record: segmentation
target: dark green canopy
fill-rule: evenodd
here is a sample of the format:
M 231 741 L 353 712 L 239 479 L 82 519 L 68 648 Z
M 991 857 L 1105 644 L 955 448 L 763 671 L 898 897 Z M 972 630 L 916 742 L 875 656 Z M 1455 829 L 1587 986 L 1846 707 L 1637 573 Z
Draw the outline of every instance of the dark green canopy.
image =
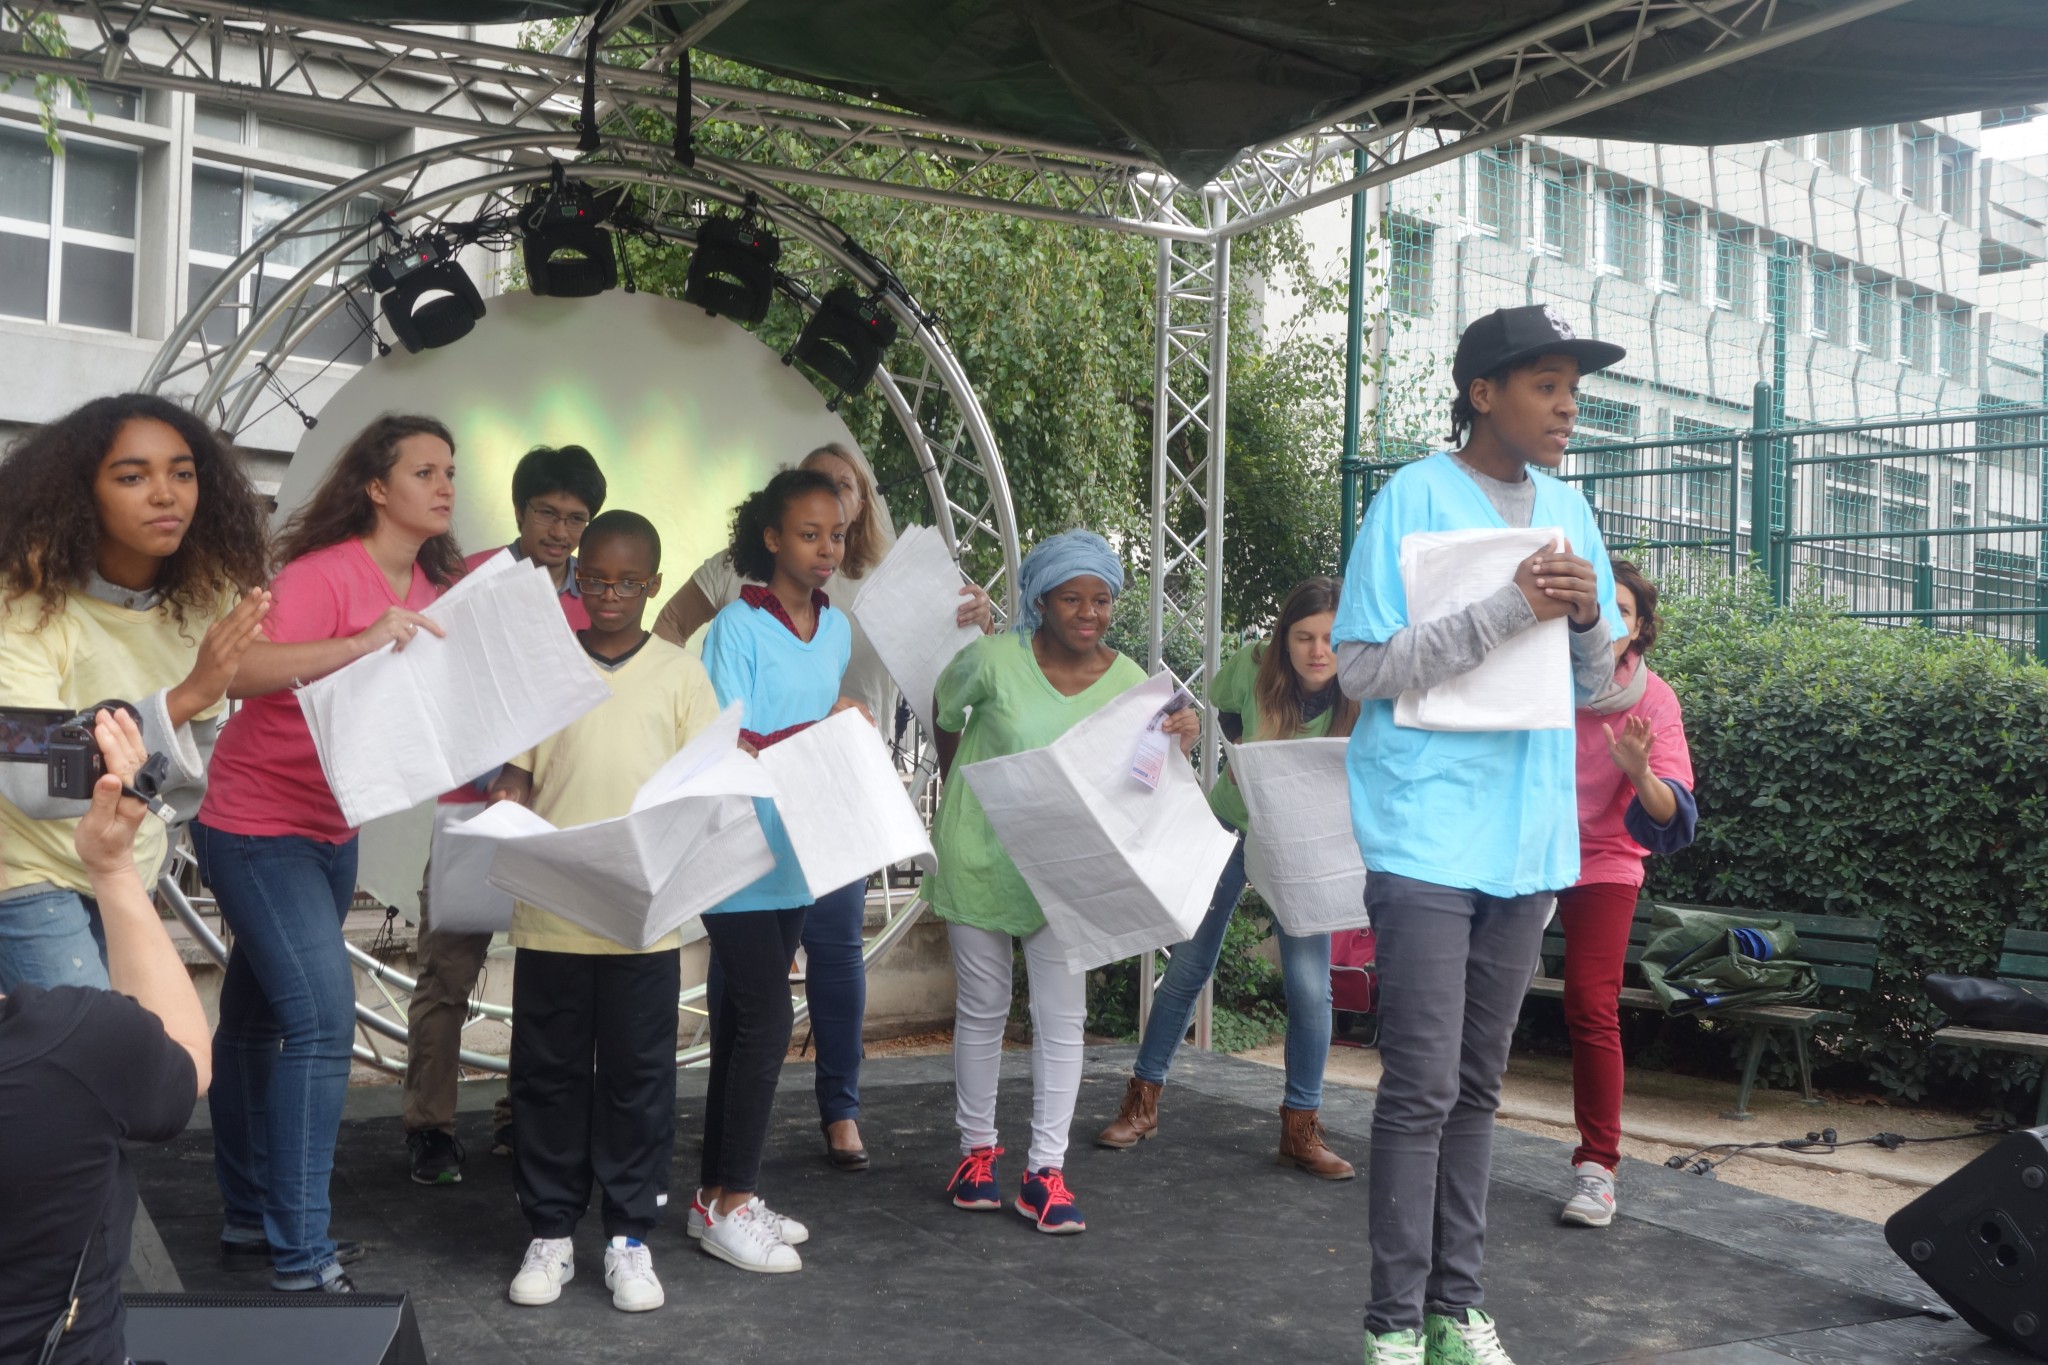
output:
M 1141 154 L 1189 182 L 1205 182 L 1247 146 L 1280 136 L 1485 45 L 1581 7 L 1582 0 L 826 0 L 752 0 L 709 35 L 702 49 L 762 69 L 985 131 Z M 2048 0 L 1911 0 L 1903 5 L 1555 125 L 1561 133 L 1692 144 L 1730 143 L 2048 102 Z M 306 0 L 280 8 L 332 18 L 485 23 L 589 12 L 592 0 L 431 0 L 414 4 Z M 1714 36 L 1710 24 L 1693 23 L 1655 40 L 1660 65 L 1695 54 Z M 1584 82 L 1557 78 L 1517 95 L 1517 113 L 1570 104 Z M 1845 0 L 1776 0 L 1781 22 L 1838 8 Z M 686 28 L 694 12 L 665 6 L 652 12 Z

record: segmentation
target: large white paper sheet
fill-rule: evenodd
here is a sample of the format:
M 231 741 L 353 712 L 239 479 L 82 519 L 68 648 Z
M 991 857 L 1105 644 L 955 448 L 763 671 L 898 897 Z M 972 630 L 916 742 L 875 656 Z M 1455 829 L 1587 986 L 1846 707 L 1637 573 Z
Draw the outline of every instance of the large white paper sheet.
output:
M 1189 764 L 1169 760 L 1156 790 L 1148 790 L 1131 775 L 1132 759 L 1145 724 L 1174 693 L 1174 680 L 1162 673 L 1116 698 L 1047 747 L 972 764 L 962 771 L 1004 846 L 1038 901 L 1072 971 L 1078 972 L 1187 940 L 1201 923 L 1235 841 L 1212 812 Z
M 1345 756 L 1349 741 L 1338 738 L 1307 738 L 1252 743 L 1228 748 L 1229 766 L 1244 798 L 1250 820 L 1246 850 L 1247 873 L 1283 930 L 1298 937 L 1363 927 L 1370 923 L 1363 902 L 1366 872 L 1351 826 Z
M 978 627 L 957 625 L 962 576 L 940 533 L 930 527 L 908 526 L 884 559 L 864 578 L 850 610 L 928 735 L 934 732 L 932 709 L 937 679 L 959 650 L 982 634 Z M 886 724 L 889 718 L 877 716 L 876 722 Z
M 1394 717 L 1397 726 L 1440 731 L 1491 731 L 1569 729 L 1574 725 L 1571 659 L 1567 620 L 1561 617 L 1532 627 L 1496 646 L 1475 669 L 1428 688 L 1403 692 L 1396 701 Z M 1400 558 L 1409 622 L 1416 625 L 1454 613 L 1510 584 L 1520 563 L 1538 550 L 1560 544 L 1563 534 L 1556 527 L 1411 533 L 1402 538 Z
M 848 709 L 762 751 L 759 762 L 776 784 L 775 803 L 812 896 L 819 897 L 867 876 L 878 869 L 912 860 L 932 870 L 935 860 L 929 836 L 875 726 L 856 712 Z
M 472 572 L 423 613 L 447 629 L 446 639 L 421 631 L 404 651 L 382 649 L 298 690 L 298 695 L 330 786 L 345 817 L 354 825 L 413 806 L 462 785 L 549 737 L 608 698 L 611 691 L 591 667 L 561 612 L 546 570 L 499 555 Z
M 499 933 L 510 929 L 515 897 L 487 880 L 496 846 L 491 840 L 456 835 L 453 831 L 489 808 L 482 803 L 440 804 L 434 814 L 432 853 L 426 869 L 428 885 L 428 914 L 433 932 L 468 933 Z
M 734 704 L 639 789 L 628 815 L 560 830 L 527 807 L 504 801 L 449 831 L 450 841 L 490 844 L 489 881 L 506 892 L 631 948 L 644 949 L 772 869 L 775 860 L 753 810 L 752 797 L 774 795 L 774 784 L 760 765 L 737 748 L 742 708 Z

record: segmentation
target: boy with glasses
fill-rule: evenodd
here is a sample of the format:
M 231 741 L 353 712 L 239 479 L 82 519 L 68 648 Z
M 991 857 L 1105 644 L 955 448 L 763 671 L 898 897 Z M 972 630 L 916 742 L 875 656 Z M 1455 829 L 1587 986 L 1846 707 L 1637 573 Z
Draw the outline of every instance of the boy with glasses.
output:
M 429 1185 L 452 1184 L 461 1180 L 463 1152 L 453 1133 L 462 1026 L 492 939 L 490 934 L 435 933 L 430 926 L 429 897 L 425 885 L 421 889 L 416 982 L 408 1007 L 408 1056 L 403 1095 L 403 1112 L 413 1181 Z M 588 525 L 604 508 L 607 482 L 590 451 L 578 445 L 532 448 L 514 469 L 511 492 L 518 536 L 508 548 L 515 558 L 545 567 L 556 587 L 562 611 L 573 629 L 586 630 L 592 625 L 577 579 L 576 549 Z M 474 816 L 484 804 L 489 775 L 443 796 L 436 812 L 435 833 Z M 511 1154 L 512 1126 L 509 1098 L 501 1095 L 494 1115 L 495 1149 L 502 1156 Z M 471 570 L 500 552 L 494 548 L 468 558 Z

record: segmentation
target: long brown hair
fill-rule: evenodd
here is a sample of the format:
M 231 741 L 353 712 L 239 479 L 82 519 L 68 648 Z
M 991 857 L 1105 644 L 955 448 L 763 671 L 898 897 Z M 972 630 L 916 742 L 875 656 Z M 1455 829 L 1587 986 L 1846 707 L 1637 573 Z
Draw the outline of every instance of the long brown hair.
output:
M 262 507 L 230 439 L 187 409 L 153 394 L 131 393 L 95 399 L 23 435 L 0 463 L 0 488 L 6 488 L 8 514 L 0 520 L 0 588 L 9 602 L 30 596 L 40 597 L 42 623 L 62 608 L 69 593 L 86 587 L 97 567 L 101 530 L 94 487 L 99 469 L 121 428 L 131 420 L 155 420 L 175 429 L 193 455 L 198 494 L 192 522 L 177 550 L 162 562 L 154 585 L 181 628 L 191 612 L 209 619 L 227 594 L 259 585 L 265 577 L 267 548 Z
M 344 541 L 368 536 L 376 527 L 376 507 L 367 493 L 368 483 L 387 479 L 396 461 L 398 443 L 414 435 L 432 435 L 447 443 L 452 453 L 456 446 L 451 432 L 440 420 L 424 415 L 385 414 L 373 420 L 348 442 L 310 499 L 290 518 L 280 535 L 277 556 L 280 565 Z M 416 560 L 431 582 L 443 587 L 453 584 L 465 571 L 464 559 L 452 531 L 429 539 L 420 548 Z
M 1305 618 L 1338 610 L 1342 580 L 1317 575 L 1295 586 L 1284 602 L 1272 635 L 1261 652 L 1254 690 L 1259 713 L 1259 739 L 1286 739 L 1300 733 L 1310 695 L 1292 665 L 1288 643 L 1291 630 Z M 1348 736 L 1354 726 L 1359 709 L 1356 701 L 1343 695 L 1340 689 L 1331 709 L 1330 737 Z
M 1654 645 L 1658 634 L 1659 618 L 1657 613 L 1658 589 L 1632 561 L 1616 559 L 1610 563 L 1616 586 L 1628 588 L 1634 598 L 1638 623 L 1638 634 L 1625 653 L 1640 658 L 1646 655 Z
M 852 469 L 862 498 L 862 512 L 847 526 L 844 553 L 838 573 L 846 579 L 857 580 L 882 559 L 895 540 L 886 508 L 880 503 L 872 470 L 864 458 L 840 443 L 832 442 L 809 452 L 799 464 L 799 468 L 811 469 L 811 462 L 821 456 L 831 456 L 840 459 Z

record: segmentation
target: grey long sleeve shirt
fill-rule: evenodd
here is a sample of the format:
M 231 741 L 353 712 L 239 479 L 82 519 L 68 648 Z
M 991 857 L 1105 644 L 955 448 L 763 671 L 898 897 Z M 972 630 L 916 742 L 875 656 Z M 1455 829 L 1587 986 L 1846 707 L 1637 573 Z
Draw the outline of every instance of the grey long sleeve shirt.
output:
M 1359 700 L 1395 698 L 1404 691 L 1427 688 L 1473 669 L 1503 641 L 1538 623 L 1534 611 L 1518 587 L 1510 582 L 1495 593 L 1451 615 L 1401 629 L 1383 643 L 1345 641 L 1338 645 L 1339 682 L 1346 695 Z M 1570 635 L 1576 697 L 1582 704 L 1606 689 L 1611 682 L 1614 662 L 1610 636 L 1603 621 L 1583 630 L 1572 624 Z M 1514 484 L 1495 479 L 1459 461 L 1459 468 L 1475 481 L 1510 527 L 1525 528 L 1531 524 L 1535 497 L 1535 483 L 1526 477 Z

